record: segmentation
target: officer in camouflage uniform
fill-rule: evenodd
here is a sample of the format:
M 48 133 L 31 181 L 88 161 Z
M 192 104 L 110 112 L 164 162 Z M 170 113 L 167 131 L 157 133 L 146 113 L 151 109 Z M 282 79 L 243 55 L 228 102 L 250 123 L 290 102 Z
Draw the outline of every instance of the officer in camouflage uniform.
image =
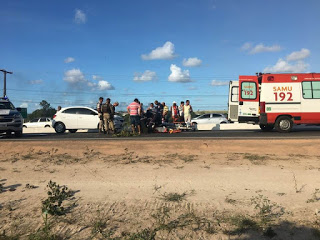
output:
M 104 122 L 105 130 L 107 134 L 111 131 L 114 133 L 114 125 L 113 121 L 114 113 L 114 108 L 109 97 L 108 99 L 107 97 L 106 102 L 106 103 L 102 105 L 102 109 Z

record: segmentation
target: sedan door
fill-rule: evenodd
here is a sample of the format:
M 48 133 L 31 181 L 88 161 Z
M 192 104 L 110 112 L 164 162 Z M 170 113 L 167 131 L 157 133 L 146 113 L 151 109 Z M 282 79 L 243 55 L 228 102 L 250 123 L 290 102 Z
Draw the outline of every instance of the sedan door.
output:
M 78 120 L 78 129 L 97 129 L 99 121 L 98 114 L 95 112 L 89 109 L 85 108 L 79 108 L 79 112 L 77 112 Z
M 78 121 L 77 112 L 79 108 L 69 108 L 60 113 L 58 113 L 59 115 L 60 120 L 63 122 L 67 130 L 68 129 L 78 129 Z
M 198 124 L 209 124 L 210 122 L 210 114 L 205 114 L 201 116 L 200 116 L 198 120 L 197 121 Z
M 33 119 L 28 123 L 25 125 L 29 128 L 33 128 L 38 127 L 39 122 L 39 118 L 35 118 L 37 119 Z
M 220 114 L 212 114 L 211 117 L 211 122 L 215 124 L 220 124 L 221 122 L 225 122 L 225 118 Z
M 43 127 L 43 128 L 47 125 L 49 125 L 48 121 L 47 123 L 47 118 L 43 117 L 41 118 L 40 119 L 40 120 L 38 124 L 38 127 Z

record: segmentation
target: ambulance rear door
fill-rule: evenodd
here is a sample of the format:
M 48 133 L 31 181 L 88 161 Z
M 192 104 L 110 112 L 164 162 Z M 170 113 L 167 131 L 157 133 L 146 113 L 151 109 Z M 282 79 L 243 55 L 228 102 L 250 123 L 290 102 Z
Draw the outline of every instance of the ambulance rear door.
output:
M 238 114 L 239 114 L 238 118 L 240 123 L 258 123 L 259 121 L 259 86 L 258 77 L 256 76 L 239 76 L 239 109 Z
M 230 81 L 229 86 L 229 90 L 228 109 L 228 120 L 231 122 L 238 122 L 238 118 L 239 96 L 239 81 Z

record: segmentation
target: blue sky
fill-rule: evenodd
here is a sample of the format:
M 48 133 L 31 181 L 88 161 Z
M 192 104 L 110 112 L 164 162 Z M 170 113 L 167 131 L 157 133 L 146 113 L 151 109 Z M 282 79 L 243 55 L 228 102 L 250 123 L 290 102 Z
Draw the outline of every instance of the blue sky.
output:
M 258 72 L 319 72 L 320 51 L 320 0 L 184 0 L 141 0 L 67 1 L 25 1 L 1 0 L 0 27 L 1 31 L 0 44 L 0 68 L 15 72 L 7 77 L 7 94 L 16 106 L 27 106 L 29 113 L 39 107 L 38 103 L 43 99 L 48 101 L 53 107 L 78 105 L 94 106 L 99 96 L 108 97 L 121 103 L 121 110 L 137 96 L 145 105 L 155 100 L 164 101 L 169 105 L 174 101 L 190 99 L 193 109 L 220 110 L 227 109 L 228 81 L 237 79 L 239 75 L 252 75 Z

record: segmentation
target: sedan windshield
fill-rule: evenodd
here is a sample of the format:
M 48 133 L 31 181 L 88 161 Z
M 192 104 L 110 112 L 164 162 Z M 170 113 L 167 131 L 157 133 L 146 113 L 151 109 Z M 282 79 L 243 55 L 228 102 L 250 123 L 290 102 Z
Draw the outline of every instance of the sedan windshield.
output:
M 13 110 L 16 108 L 9 102 L 0 102 L 0 109 L 6 109 Z

